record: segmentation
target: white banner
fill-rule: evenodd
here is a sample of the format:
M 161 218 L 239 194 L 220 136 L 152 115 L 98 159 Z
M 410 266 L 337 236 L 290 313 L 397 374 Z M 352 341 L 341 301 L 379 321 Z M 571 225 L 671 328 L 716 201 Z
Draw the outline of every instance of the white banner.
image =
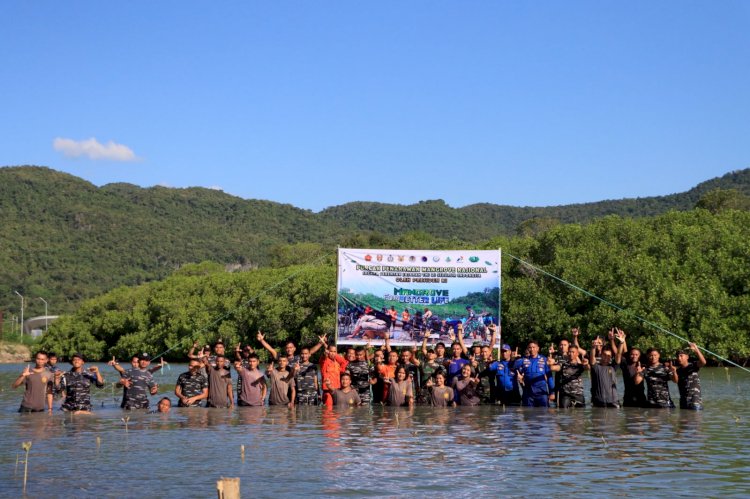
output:
M 500 300 L 500 250 L 394 250 L 372 249 L 339 249 L 337 343 L 342 344 L 364 344 L 381 345 L 388 334 L 392 345 L 412 345 L 422 342 L 426 336 L 431 346 L 440 341 L 449 341 L 451 334 L 456 334 L 458 322 L 463 324 L 464 336 L 469 343 L 489 341 L 488 324 L 499 324 Z

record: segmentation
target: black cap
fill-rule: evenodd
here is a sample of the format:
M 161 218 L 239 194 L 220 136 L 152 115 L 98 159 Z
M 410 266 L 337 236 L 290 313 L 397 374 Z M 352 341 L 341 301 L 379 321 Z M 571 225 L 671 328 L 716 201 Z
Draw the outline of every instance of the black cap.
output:
M 149 361 L 151 360 L 151 356 L 149 354 L 144 352 L 139 355 L 138 356 L 139 360 L 144 360 Z

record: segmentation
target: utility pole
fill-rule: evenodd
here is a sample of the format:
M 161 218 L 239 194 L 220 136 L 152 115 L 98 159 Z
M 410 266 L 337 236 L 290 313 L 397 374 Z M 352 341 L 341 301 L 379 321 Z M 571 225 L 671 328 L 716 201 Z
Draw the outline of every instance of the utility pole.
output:
M 44 303 L 45 307 L 45 335 L 48 329 L 48 317 L 47 319 L 48 313 L 48 304 L 46 300 L 44 298 L 40 297 L 38 298 Z
M 21 306 L 20 325 L 21 323 L 20 333 L 21 337 L 23 336 L 24 320 L 23 321 L 24 313 L 24 296 L 19 293 L 18 291 L 14 291 L 21 299 Z

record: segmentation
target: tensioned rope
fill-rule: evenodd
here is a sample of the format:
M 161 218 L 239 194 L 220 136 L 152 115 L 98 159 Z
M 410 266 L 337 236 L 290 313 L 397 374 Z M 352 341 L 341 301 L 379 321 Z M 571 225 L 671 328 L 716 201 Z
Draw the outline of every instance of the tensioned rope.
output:
M 209 329 L 218 323 L 226 319 L 247 306 L 265 294 L 280 286 L 282 284 L 301 274 L 307 269 L 303 268 L 298 271 L 291 273 L 271 286 L 264 289 L 238 306 L 215 319 L 211 322 L 191 334 L 190 337 L 185 337 L 179 340 L 176 345 L 152 357 L 156 359 L 163 356 L 179 347 L 183 344 L 185 339 L 190 339 Z M 324 254 L 319 258 L 304 265 L 317 265 L 330 256 L 329 254 Z
M 504 254 L 521 263 L 541 273 L 597 300 L 604 304 L 624 313 L 649 326 L 657 330 L 670 335 L 689 344 L 690 341 L 649 320 L 642 317 L 633 312 L 596 295 L 580 287 L 546 271 L 509 253 L 504 252 Z M 743 370 L 750 373 L 750 370 L 711 351 L 696 344 L 699 349 L 717 358 Z

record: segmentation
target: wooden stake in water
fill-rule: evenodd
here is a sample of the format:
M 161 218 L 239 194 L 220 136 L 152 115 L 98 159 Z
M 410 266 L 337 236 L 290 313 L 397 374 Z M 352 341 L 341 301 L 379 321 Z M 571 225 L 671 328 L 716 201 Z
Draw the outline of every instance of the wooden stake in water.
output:
M 24 471 L 23 488 L 23 492 L 26 492 L 27 477 L 28 465 L 28 458 L 32 443 L 31 441 L 22 443 L 22 449 L 26 452 L 24 463 Z
M 128 423 L 130 418 L 131 417 L 127 416 L 120 419 L 125 423 L 125 429 L 127 433 L 128 431 Z
M 98 435 L 96 438 L 97 453 L 98 453 L 100 448 L 101 443 L 101 439 Z
M 240 478 L 222 478 L 217 481 L 217 491 L 219 499 L 240 499 Z
M 244 464 L 245 460 L 245 446 L 243 443 L 240 447 L 241 455 L 241 460 Z

